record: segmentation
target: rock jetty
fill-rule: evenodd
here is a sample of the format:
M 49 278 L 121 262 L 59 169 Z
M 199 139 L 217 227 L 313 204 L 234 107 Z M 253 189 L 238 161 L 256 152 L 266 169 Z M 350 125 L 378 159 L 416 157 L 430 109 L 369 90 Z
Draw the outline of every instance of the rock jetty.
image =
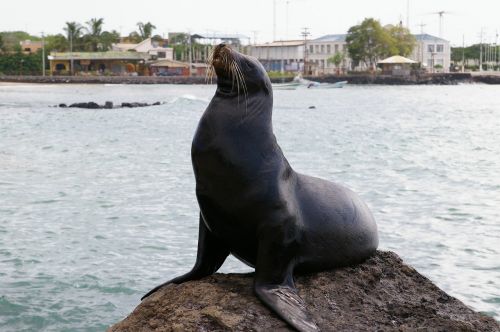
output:
M 140 107 L 157 106 L 163 104 L 162 102 L 156 102 L 149 104 L 150 103 L 132 102 L 133 103 L 126 102 L 116 105 L 110 101 L 106 101 L 104 105 L 100 105 L 94 102 L 85 102 L 73 103 L 68 106 L 67 104 L 63 103 L 56 105 L 56 107 L 65 108 L 69 107 L 70 108 L 98 109 L 103 109 L 124 108 L 133 108 Z
M 447 294 L 411 267 L 407 265 L 394 253 L 378 251 L 375 256 L 360 265 L 298 277 L 295 281 L 301 295 L 322 331 L 500 331 L 500 325 L 492 318 L 474 311 L 455 298 Z M 290 331 L 289 327 L 273 313 L 261 304 L 252 291 L 253 274 L 216 274 L 198 281 L 187 282 L 180 285 L 169 285 L 146 299 L 125 319 L 109 328 L 107 332 L 145 331 Z

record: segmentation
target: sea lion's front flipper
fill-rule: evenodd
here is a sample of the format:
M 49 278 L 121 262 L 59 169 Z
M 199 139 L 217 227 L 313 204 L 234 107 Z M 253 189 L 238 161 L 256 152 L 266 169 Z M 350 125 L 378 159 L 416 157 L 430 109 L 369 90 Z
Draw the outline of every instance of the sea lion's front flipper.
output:
M 260 300 L 289 324 L 300 332 L 314 332 L 319 330 L 311 315 L 307 309 L 303 300 L 298 294 L 294 284 L 293 277 L 294 259 L 297 247 L 293 232 L 287 231 L 279 227 L 272 227 L 261 233 L 259 241 L 254 287 L 254 291 Z
M 216 272 L 221 266 L 229 254 L 229 250 L 224 243 L 215 237 L 206 226 L 203 217 L 200 212 L 199 227 L 199 232 L 197 256 L 196 263 L 190 272 L 175 278 L 155 287 L 140 299 L 142 300 L 154 293 L 162 287 L 172 283 L 179 284 L 187 281 L 200 279 Z

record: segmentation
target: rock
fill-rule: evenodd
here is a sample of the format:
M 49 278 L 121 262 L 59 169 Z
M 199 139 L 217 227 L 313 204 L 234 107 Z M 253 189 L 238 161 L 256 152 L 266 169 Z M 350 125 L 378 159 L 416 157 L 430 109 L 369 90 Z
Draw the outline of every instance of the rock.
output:
M 58 107 L 63 108 L 69 107 L 64 103 L 62 103 L 58 105 Z
M 132 103 L 126 103 L 126 102 L 121 104 L 122 107 L 134 108 L 139 107 L 143 107 L 150 106 L 149 104 L 145 103 L 134 102 Z
M 500 325 L 492 318 L 475 312 L 458 300 L 448 295 L 411 267 L 407 265 L 393 252 L 380 252 L 361 265 L 297 277 L 296 284 L 301 295 L 322 331 L 499 331 Z M 141 331 L 289 331 L 289 327 L 254 296 L 252 289 L 253 278 L 252 274 L 216 274 L 201 280 L 188 282 L 178 285 L 169 285 L 146 299 L 125 319 L 109 328 L 107 332 Z
M 83 102 L 81 103 L 74 103 L 69 106 L 69 107 L 74 108 L 78 108 L 95 109 L 100 109 L 101 107 L 101 106 L 94 102 Z
M 106 101 L 104 107 L 106 109 L 112 109 L 114 105 L 113 106 L 113 102 L 109 101 Z
M 158 101 L 158 102 L 153 103 L 152 106 L 156 106 L 161 105 L 161 102 Z

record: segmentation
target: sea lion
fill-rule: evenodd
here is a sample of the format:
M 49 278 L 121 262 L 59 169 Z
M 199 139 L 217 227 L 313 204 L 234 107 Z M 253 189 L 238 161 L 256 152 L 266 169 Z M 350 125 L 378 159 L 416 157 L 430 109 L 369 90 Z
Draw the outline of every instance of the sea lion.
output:
M 192 143 L 192 160 L 196 182 L 196 193 L 200 209 L 198 250 L 196 263 L 191 271 L 156 287 L 143 297 L 147 297 L 166 284 L 198 279 L 215 273 L 231 253 L 245 263 L 255 268 L 254 290 L 258 298 L 290 325 L 300 331 L 319 331 L 294 285 L 293 273 L 320 271 L 362 262 L 374 253 L 378 245 L 377 226 L 371 213 L 363 201 L 352 191 L 340 185 L 321 179 L 297 173 L 292 169 L 279 146 L 273 133 L 272 120 L 273 94 L 270 80 L 262 65 L 254 58 L 238 53 L 222 43 L 215 48 L 210 63 L 217 77 L 217 91 L 201 118 Z

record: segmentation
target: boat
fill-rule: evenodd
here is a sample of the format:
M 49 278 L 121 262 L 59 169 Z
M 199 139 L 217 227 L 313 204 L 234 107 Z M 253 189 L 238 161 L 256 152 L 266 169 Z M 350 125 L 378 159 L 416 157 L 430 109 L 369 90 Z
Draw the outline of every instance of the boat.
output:
M 345 81 L 338 81 L 340 82 L 330 83 L 320 83 L 308 86 L 308 88 L 314 88 L 327 89 L 338 88 L 342 88 L 349 82 Z
M 302 84 L 295 82 L 291 82 L 289 83 L 278 83 L 272 84 L 273 90 L 294 90 Z
M 349 81 L 341 81 L 333 83 L 322 83 L 315 81 L 304 79 L 299 73 L 291 82 L 287 83 L 278 83 L 272 84 L 273 89 L 278 90 L 294 90 L 299 87 L 316 88 L 322 89 L 343 88 Z

